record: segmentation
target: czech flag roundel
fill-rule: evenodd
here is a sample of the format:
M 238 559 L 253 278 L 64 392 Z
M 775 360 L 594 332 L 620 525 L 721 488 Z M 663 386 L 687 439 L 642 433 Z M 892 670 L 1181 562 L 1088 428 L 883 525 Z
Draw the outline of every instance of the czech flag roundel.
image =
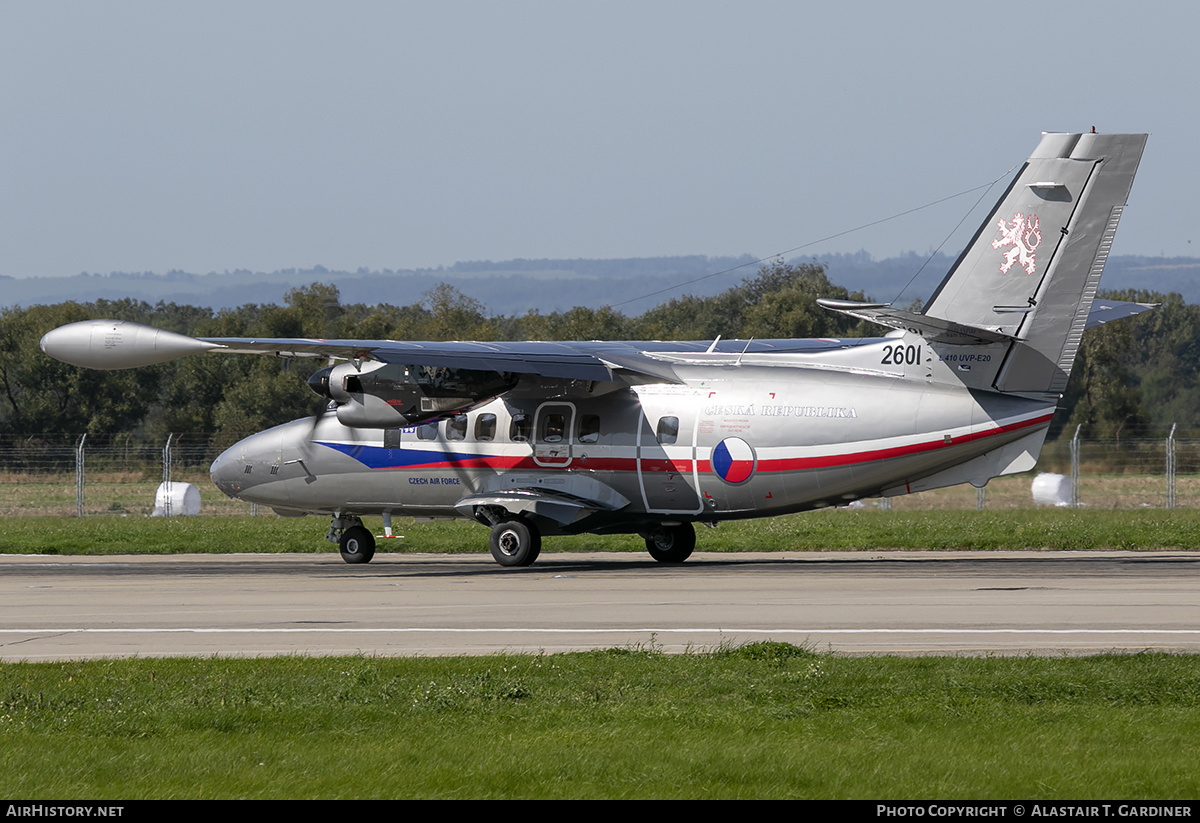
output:
M 729 437 L 720 442 L 714 449 L 712 456 L 712 466 L 716 473 L 725 481 L 732 484 L 740 484 L 746 482 L 752 476 L 755 466 L 755 454 L 753 449 L 746 441 L 736 437 Z

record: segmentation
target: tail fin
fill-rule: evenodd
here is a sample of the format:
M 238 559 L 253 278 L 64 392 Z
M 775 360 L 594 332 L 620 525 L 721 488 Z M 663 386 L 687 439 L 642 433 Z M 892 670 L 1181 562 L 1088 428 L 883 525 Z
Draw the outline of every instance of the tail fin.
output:
M 1148 135 L 1046 134 L 1000 201 L 923 309 L 925 317 L 996 333 L 1015 340 L 997 374 L 994 387 L 1004 392 L 1061 393 L 1065 388 L 1116 229 Z

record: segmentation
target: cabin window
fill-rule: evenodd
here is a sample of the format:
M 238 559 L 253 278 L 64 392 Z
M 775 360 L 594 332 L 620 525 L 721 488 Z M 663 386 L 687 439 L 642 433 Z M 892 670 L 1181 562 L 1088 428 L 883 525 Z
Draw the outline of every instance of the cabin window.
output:
M 566 419 L 565 415 L 556 413 L 546 413 L 542 419 L 543 424 L 541 428 L 540 437 L 541 442 L 550 443 L 558 443 L 564 440 L 566 425 Z
M 657 434 L 657 441 L 661 444 L 672 444 L 676 442 L 679 428 L 679 422 L 678 417 L 672 416 L 667 416 L 659 419 L 656 430 Z
M 437 437 L 437 421 L 433 421 L 421 425 L 417 427 L 417 435 L 419 440 L 435 440 Z
M 514 442 L 528 442 L 530 438 L 532 430 L 532 423 L 529 415 L 524 413 L 513 413 L 510 426 L 510 439 Z
M 583 443 L 594 443 L 598 442 L 600 433 L 600 420 L 598 415 L 586 414 L 581 416 L 578 431 L 578 442 Z
M 446 439 L 452 441 L 461 440 L 465 440 L 467 429 L 467 415 L 463 414 L 458 414 L 448 419 L 446 426 Z
M 493 441 L 495 438 L 497 419 L 495 414 L 487 413 L 477 415 L 474 432 L 475 440 L 484 442 Z

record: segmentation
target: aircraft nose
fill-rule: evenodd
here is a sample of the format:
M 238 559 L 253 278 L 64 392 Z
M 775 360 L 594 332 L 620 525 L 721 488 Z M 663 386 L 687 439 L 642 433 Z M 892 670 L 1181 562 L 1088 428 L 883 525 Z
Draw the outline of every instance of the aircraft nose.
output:
M 245 464 L 243 443 L 246 441 L 241 441 L 225 451 L 214 460 L 210 468 L 210 477 L 214 485 L 223 493 L 230 497 L 236 497 L 243 487 L 242 478 Z
M 281 450 L 281 430 L 285 427 L 276 427 L 247 437 L 236 443 L 221 454 L 210 466 L 210 477 L 215 486 L 228 496 L 246 500 L 246 492 L 250 489 L 270 482 L 278 468 Z
M 297 454 L 307 434 L 312 429 L 312 421 L 305 419 L 282 425 L 250 436 L 236 443 L 216 458 L 210 466 L 210 476 L 214 485 L 229 497 L 272 505 L 286 505 L 289 495 L 286 479 L 295 475 L 295 470 L 286 470 L 285 465 L 301 462 L 294 459 L 285 459 Z

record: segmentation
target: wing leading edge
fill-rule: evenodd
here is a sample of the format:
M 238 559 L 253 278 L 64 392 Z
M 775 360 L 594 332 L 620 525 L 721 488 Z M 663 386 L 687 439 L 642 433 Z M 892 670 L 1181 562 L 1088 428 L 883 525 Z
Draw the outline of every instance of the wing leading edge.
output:
M 536 341 L 484 343 L 472 342 L 420 342 L 343 340 L 204 338 L 203 342 L 220 346 L 214 351 L 229 353 L 262 353 L 290 356 L 334 357 L 347 360 L 375 360 L 386 363 L 468 369 L 532 375 L 549 378 L 605 382 L 621 380 L 636 382 L 682 382 L 669 364 L 644 352 L 634 344 L 597 342 L 587 343 L 565 343 Z
M 134 368 L 173 360 L 199 352 L 268 354 L 283 357 L 312 357 L 493 371 L 550 378 L 598 381 L 682 383 L 672 364 L 680 357 L 799 352 L 862 344 L 862 340 L 722 340 L 714 341 L 442 342 L 413 342 L 380 340 L 283 338 L 194 338 L 128 321 L 88 319 L 50 330 L 40 341 L 44 353 L 73 365 L 104 370 Z

